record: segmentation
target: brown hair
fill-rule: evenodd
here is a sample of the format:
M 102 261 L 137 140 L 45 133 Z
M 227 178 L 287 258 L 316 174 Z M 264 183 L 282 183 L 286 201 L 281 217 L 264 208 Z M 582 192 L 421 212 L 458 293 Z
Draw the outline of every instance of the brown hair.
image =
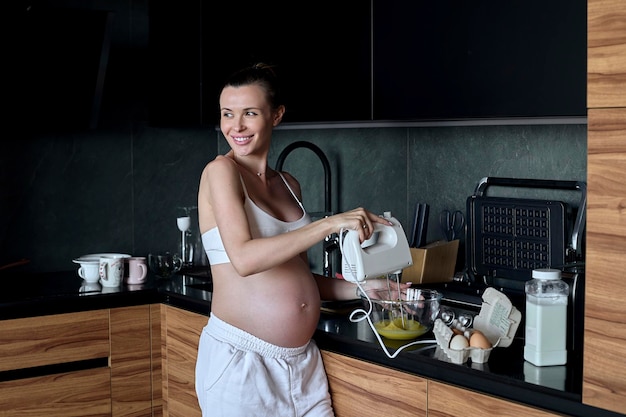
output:
M 234 73 L 228 78 L 223 87 L 239 87 L 254 84 L 258 84 L 265 90 L 267 99 L 272 108 L 276 108 L 283 104 L 283 99 L 280 86 L 280 83 L 275 71 L 275 67 L 264 63 L 257 63 L 253 65 L 242 69 Z

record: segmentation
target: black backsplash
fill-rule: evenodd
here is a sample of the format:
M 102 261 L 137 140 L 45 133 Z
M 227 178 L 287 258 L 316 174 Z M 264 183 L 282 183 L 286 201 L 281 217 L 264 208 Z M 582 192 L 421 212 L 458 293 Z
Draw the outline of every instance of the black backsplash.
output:
M 137 125 L 127 130 L 99 131 L 70 135 L 49 135 L 28 139 L 11 137 L 0 156 L 0 266 L 27 257 L 31 262 L 22 269 L 49 271 L 74 269 L 71 259 L 87 253 L 120 252 L 144 255 L 152 251 L 177 251 L 181 236 L 175 222 L 183 207 L 196 206 L 199 177 L 204 165 L 218 154 L 227 152 L 227 143 L 215 129 L 161 129 Z M 490 176 L 576 180 L 586 180 L 586 125 L 521 125 L 517 126 L 492 126 L 276 130 L 270 156 L 271 166 L 284 146 L 298 140 L 307 140 L 319 146 L 330 160 L 332 175 L 332 210 L 341 211 L 363 206 L 375 212 L 391 211 L 407 231 L 415 201 L 430 203 L 428 242 L 441 239 L 436 217 L 443 208 L 464 210 L 466 200 L 482 177 Z M 292 152 L 282 167 L 300 179 L 306 209 L 313 212 L 324 210 L 324 181 L 322 165 L 313 153 L 305 149 Z M 314 247 L 310 256 L 313 268 L 319 270 L 323 251 Z M 464 249 L 462 239 L 458 264 L 462 265 Z

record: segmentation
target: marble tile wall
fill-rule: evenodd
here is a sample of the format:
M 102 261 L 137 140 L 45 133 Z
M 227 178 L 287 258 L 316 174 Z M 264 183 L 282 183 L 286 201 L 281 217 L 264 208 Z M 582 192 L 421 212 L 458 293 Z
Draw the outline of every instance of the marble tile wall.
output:
M 126 131 L 93 132 L 86 134 L 45 136 L 29 140 L 13 138 L 0 156 L 0 265 L 24 258 L 32 261 L 24 269 L 35 271 L 74 270 L 72 259 L 83 254 L 114 251 L 141 255 L 161 251 L 178 251 L 180 237 L 175 218 L 183 213 L 181 207 L 195 207 L 199 177 L 204 165 L 216 155 L 227 151 L 227 144 L 218 131 L 211 129 L 159 129 L 140 125 Z M 586 180 L 586 125 L 523 125 L 511 126 L 309 129 L 275 131 L 269 162 L 273 167 L 279 154 L 290 142 L 302 140 L 312 142 L 321 148 L 330 161 L 332 180 L 331 209 L 336 212 L 362 206 L 378 213 L 389 210 L 408 230 L 415 201 L 427 202 L 431 207 L 428 241 L 441 239 L 436 214 L 443 208 L 465 210 L 465 203 L 479 180 L 486 176 L 578 180 Z M 307 211 L 324 212 L 324 175 L 321 163 L 309 149 L 297 149 L 287 156 L 283 168 L 300 179 Z M 321 248 L 312 248 L 311 261 L 314 270 L 320 270 Z M 576 202 L 578 196 L 566 194 L 558 197 Z M 520 190 L 503 190 L 516 196 Z

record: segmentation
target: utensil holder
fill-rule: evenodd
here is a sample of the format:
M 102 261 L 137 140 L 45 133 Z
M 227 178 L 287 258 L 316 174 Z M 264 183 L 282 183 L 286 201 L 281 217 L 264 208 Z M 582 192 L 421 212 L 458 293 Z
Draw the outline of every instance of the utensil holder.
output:
M 413 265 L 403 269 L 401 282 L 411 282 L 415 284 L 442 282 L 449 282 L 453 280 L 458 252 L 459 239 L 451 241 L 437 241 L 429 244 L 421 248 L 410 248 Z

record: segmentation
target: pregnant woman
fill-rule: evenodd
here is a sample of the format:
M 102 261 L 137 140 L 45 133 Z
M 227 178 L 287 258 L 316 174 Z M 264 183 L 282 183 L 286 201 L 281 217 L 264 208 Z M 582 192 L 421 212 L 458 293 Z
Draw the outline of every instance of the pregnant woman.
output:
M 319 320 L 321 300 L 356 299 L 356 286 L 348 281 L 312 274 L 306 256 L 307 250 L 331 234 L 350 229 L 358 231 L 361 242 L 370 237 L 376 223 L 389 224 L 388 220 L 360 208 L 312 222 L 303 205 L 299 182 L 286 172 L 278 172 L 269 168 L 267 160 L 273 128 L 280 123 L 285 111 L 274 70 L 267 65 L 257 64 L 233 74 L 223 88 L 219 98 L 221 130 L 231 149 L 207 164 L 201 176 L 198 199 L 199 224 L 205 249 L 211 265 L 213 288 L 210 318 L 201 335 L 196 367 L 196 389 L 203 416 L 333 416 L 327 379 L 319 351 L 312 338 Z M 388 284 L 383 279 L 366 282 L 366 289 Z

